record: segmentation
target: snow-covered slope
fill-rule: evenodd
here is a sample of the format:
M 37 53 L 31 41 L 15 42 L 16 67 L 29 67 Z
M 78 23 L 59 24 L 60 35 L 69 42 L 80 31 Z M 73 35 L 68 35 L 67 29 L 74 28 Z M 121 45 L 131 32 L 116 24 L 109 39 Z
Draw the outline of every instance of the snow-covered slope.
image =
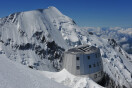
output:
M 91 80 L 92 79 L 81 77 L 77 77 L 71 74 L 64 69 L 63 70 L 59 72 L 55 72 L 43 71 L 33 70 L 22 65 L 9 60 L 5 55 L 6 54 L 0 54 L 0 88 L 82 88 L 87 86 L 89 88 L 103 88 Z
M 4 55 L 0 55 L 0 88 L 69 88 L 52 80 L 45 76 L 40 72 L 35 70 L 31 70 L 31 69 L 26 67 L 22 65 L 11 61 L 3 54 Z
M 99 85 L 91 79 L 89 78 L 79 76 L 75 76 L 70 73 L 65 69 L 61 70 L 63 71 L 58 72 L 54 73 L 56 72 L 42 72 L 42 74 L 50 79 L 54 80 L 59 83 L 61 83 L 68 86 L 72 88 L 86 88 L 84 87 L 89 88 L 105 88 Z
M 12 14 L 4 18 L 0 19 L 0 44 L 2 49 L 5 53 L 8 58 L 14 61 L 21 63 L 30 67 L 31 68 L 35 68 L 39 70 L 50 71 L 55 72 L 57 68 L 58 70 L 61 68 L 62 54 L 65 50 L 71 47 L 74 47 L 78 45 L 88 44 L 94 46 L 99 47 L 101 51 L 101 55 L 103 60 L 104 70 L 111 78 L 115 81 L 116 85 L 125 86 L 129 88 L 132 87 L 132 57 L 128 54 L 117 44 L 115 40 L 111 39 L 104 39 L 97 36 L 91 33 L 87 30 L 85 30 L 77 26 L 75 22 L 70 18 L 64 15 L 58 10 L 54 7 L 50 7 L 46 9 L 40 9 L 32 11 L 23 12 L 17 13 Z M 92 81 L 86 81 L 85 77 L 84 79 L 85 83 L 86 84 Z M 71 80 L 71 82 L 66 85 L 73 85 Z M 74 86 L 69 86 L 72 87 L 77 86 L 76 82 Z M 66 74 L 64 70 L 64 75 Z
M 0 22 L 0 38 L 3 49 L 6 53 L 7 57 L 9 58 L 25 65 L 29 65 L 32 66 L 37 69 L 44 70 L 48 70 L 53 71 L 52 66 L 50 66 L 50 61 L 46 61 L 48 60 L 43 58 L 45 58 L 52 59 L 53 55 L 61 53 L 61 51 L 65 51 L 63 50 L 68 48 L 68 47 L 63 38 L 60 32 L 55 26 L 54 24 L 55 20 L 61 20 L 65 19 L 65 16 L 60 13 L 55 7 L 49 7 L 48 9 L 44 9 L 44 10 L 41 9 L 32 11 L 16 13 L 12 14 L 7 17 L 1 19 Z
M 47 41 L 51 41 L 55 40 L 58 45 L 64 48 L 66 48 L 65 42 L 64 41 L 60 33 L 55 28 L 53 24 L 54 19 L 61 17 L 60 18 L 62 17 L 63 19 L 63 15 L 54 7 L 50 7 L 47 9 L 41 10 L 37 10 L 25 12 L 17 13 L 12 14 L 7 17 L 2 19 L 1 25 L 3 25 L 1 29 L 2 31 L 3 29 L 1 37 L 3 41 L 5 41 L 10 38 L 11 39 L 13 43 L 11 44 L 15 44 L 15 43 L 19 44 L 26 43 L 30 43 L 30 42 L 34 43 L 36 42 L 34 38 L 33 40 L 32 37 L 36 36 L 34 34 L 37 32 L 42 32 L 43 35 L 47 35 L 45 36 L 47 40 Z M 8 33 L 8 37 L 7 35 Z

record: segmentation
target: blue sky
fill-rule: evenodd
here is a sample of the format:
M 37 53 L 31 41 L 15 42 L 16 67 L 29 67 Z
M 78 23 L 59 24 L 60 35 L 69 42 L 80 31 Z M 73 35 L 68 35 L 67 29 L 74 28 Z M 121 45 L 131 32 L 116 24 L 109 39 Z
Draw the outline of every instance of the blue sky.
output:
M 98 27 L 117 27 L 115 26 L 122 27 L 132 27 L 132 0 L 1 0 L 0 3 L 0 17 L 3 17 L 15 12 L 27 11 L 30 10 L 47 8 L 49 6 L 54 6 L 59 9 L 62 13 L 70 17 L 80 26 Z

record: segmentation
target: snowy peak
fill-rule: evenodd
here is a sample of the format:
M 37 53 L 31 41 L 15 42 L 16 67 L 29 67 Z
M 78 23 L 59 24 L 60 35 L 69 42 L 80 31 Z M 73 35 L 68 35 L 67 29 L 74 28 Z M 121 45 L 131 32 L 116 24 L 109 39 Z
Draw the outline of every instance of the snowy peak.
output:
M 62 14 L 59 10 L 54 7 L 50 7 L 46 9 L 42 9 L 30 11 L 23 12 L 12 14 L 7 17 L 3 18 L 3 20 L 0 20 L 0 22 L 1 26 L 6 25 L 3 27 L 7 27 L 7 25 L 9 25 L 16 29 L 17 30 L 15 34 L 17 34 L 19 36 L 17 33 L 17 31 L 19 31 L 23 32 L 25 36 L 30 39 L 31 37 L 32 39 L 33 34 L 37 32 L 37 31 L 42 32 L 43 32 L 47 40 L 48 41 L 52 41 L 54 40 L 59 45 L 64 48 L 67 48 L 67 46 L 66 46 L 63 38 L 62 37 L 62 36 L 58 30 L 60 26 L 60 24 L 63 20 L 63 22 L 68 22 L 66 21 L 70 22 L 72 20 L 68 20 L 71 19 L 67 17 Z M 7 36 L 11 38 L 12 38 L 12 35 Z M 63 43 L 62 44 L 61 46 L 59 42 Z M 7 30 L 9 30 L 8 27 Z M 16 37 L 15 35 L 14 37 Z M 65 19 L 66 18 L 68 19 Z
M 41 17 L 45 16 L 45 19 L 47 16 L 48 19 L 62 17 L 60 16 L 64 16 L 58 9 L 52 6 L 50 7 L 49 7 L 46 9 L 39 9 L 30 11 L 20 12 L 15 13 L 11 14 L 10 15 L 3 18 L 0 18 L 0 22 L 1 24 L 4 20 L 4 24 L 6 22 L 12 21 L 12 22 L 16 21 L 14 19 L 18 18 L 19 16 L 23 17 L 24 15 L 28 17 L 28 19 L 31 15 L 32 18 L 36 18 L 33 16 Z M 21 19 L 23 19 L 22 17 Z
M 53 60 L 55 60 L 51 58 L 53 58 L 57 55 L 56 59 L 57 57 L 58 59 L 61 55 L 62 51 L 63 51 L 69 47 L 63 38 L 62 35 L 59 30 L 60 26 L 60 23 L 67 22 L 71 23 L 72 22 L 71 19 L 63 15 L 54 7 L 48 7 L 50 8 L 23 12 L 17 13 L 15 13 L 1 19 L 0 20 L 0 42 L 2 49 L 6 54 L 6 56 L 10 59 L 28 66 L 32 66 L 34 68 L 41 70 L 47 70 L 54 71 L 52 64 L 48 59 Z
M 42 13 L 43 15 L 47 15 L 45 14 L 52 16 L 52 17 L 56 17 L 63 16 L 63 14 L 55 7 L 51 6 L 46 9 L 40 9 L 29 11 L 23 12 L 26 13 Z
M 48 10 L 54 13 L 59 16 L 60 16 L 64 15 L 56 8 L 57 7 L 52 6 L 48 7 L 47 11 Z

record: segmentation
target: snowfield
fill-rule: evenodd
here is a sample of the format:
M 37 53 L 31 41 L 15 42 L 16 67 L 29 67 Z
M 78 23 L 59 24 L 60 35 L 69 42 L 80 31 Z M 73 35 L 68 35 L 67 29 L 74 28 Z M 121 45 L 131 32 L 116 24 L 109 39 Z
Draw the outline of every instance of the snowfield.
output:
M 8 16 L 0 19 L 0 53 L 6 53 L 1 55 L 0 56 L 0 88 L 62 88 L 66 86 L 73 88 L 102 88 L 98 84 L 94 82 L 89 78 L 73 76 L 64 69 L 62 71 L 58 72 L 61 68 L 62 64 L 62 55 L 64 51 L 70 48 L 75 46 L 88 44 L 100 48 L 101 54 L 103 60 L 104 72 L 107 73 L 117 86 L 125 86 L 128 88 L 132 88 L 132 56 L 123 50 L 117 43 L 114 39 L 110 39 L 99 37 L 90 32 L 89 31 L 79 27 L 76 24 L 72 19 L 62 14 L 56 7 L 50 7 L 46 9 L 41 9 L 30 11 L 15 13 Z M 28 67 L 35 69 L 33 70 L 26 67 Z M 24 65 L 23 67 L 20 63 Z
M 71 74 L 65 69 L 62 70 L 62 71 L 54 73 L 52 72 L 44 72 L 41 74 L 45 74 L 43 75 L 51 79 L 57 81 L 55 82 L 61 83 L 68 86 L 72 88 L 85 88 L 83 87 L 90 88 L 105 88 L 103 87 L 102 87 L 95 82 L 89 78 L 79 76 L 75 76 Z
M 90 79 L 89 78 L 77 77 L 68 73 L 65 69 L 61 70 L 63 71 L 57 72 L 41 71 L 33 70 L 22 65 L 21 64 L 10 61 L 5 55 L 6 54 L 2 54 L 1 56 L 0 54 L 0 88 L 71 88 L 82 88 L 87 86 L 89 88 L 103 88 L 94 82 Z M 68 86 L 70 87 L 65 87 Z
M 33 70 L 22 65 L 11 61 L 4 55 L 0 55 L 0 88 L 69 88 L 65 86 L 56 82 L 41 74 L 40 71 Z

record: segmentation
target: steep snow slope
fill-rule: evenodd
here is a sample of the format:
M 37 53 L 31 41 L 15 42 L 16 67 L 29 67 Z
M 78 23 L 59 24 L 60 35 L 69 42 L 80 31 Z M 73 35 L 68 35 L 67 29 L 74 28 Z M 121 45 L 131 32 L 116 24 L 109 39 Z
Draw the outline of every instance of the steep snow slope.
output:
M 25 65 L 32 66 L 37 69 L 42 70 L 47 70 L 54 71 L 52 64 L 52 62 L 46 60 L 48 59 L 52 59 L 54 56 L 52 55 L 57 55 L 61 53 L 61 51 L 65 51 L 63 50 L 68 48 L 68 47 L 59 31 L 57 29 L 54 24 L 53 25 L 55 19 L 57 19 L 59 20 L 65 17 L 65 16 L 60 13 L 55 7 L 49 7 L 48 9 L 44 9 L 44 10 L 41 9 L 32 11 L 17 13 L 12 14 L 7 17 L 1 19 L 0 22 L 0 36 L 1 42 L 3 49 L 6 53 L 7 57 L 13 60 L 23 64 Z M 43 59 L 46 58 L 48 58 L 47 59 Z
M 98 47 L 101 49 L 101 55 L 103 59 L 104 71 L 114 80 L 117 85 L 124 85 L 129 88 L 132 87 L 132 58 L 123 50 L 117 44 L 115 40 L 107 39 L 100 38 L 86 30 L 82 29 L 76 25 L 76 23 L 71 19 L 60 12 L 54 7 L 50 7 L 44 10 L 41 9 L 32 11 L 24 12 L 12 14 L 10 16 L 0 19 L 0 41 L 2 48 L 5 52 L 6 56 L 12 60 L 23 64 L 40 70 L 51 71 L 56 71 L 53 67 L 53 66 L 59 70 L 61 66 L 60 64 L 61 62 L 61 56 L 64 50 L 65 49 L 69 49 L 67 48 L 78 46 L 76 45 L 89 44 Z M 77 83 L 75 86 L 78 85 Z
M 0 88 L 69 88 L 65 86 L 54 81 L 43 75 L 38 71 L 34 70 L 32 70 L 24 66 L 22 66 L 22 65 L 11 61 L 4 55 L 0 55 Z
M 60 33 L 55 28 L 52 22 L 55 18 L 58 18 L 64 16 L 54 7 L 50 7 L 47 9 L 41 10 L 37 10 L 25 12 L 18 13 L 12 14 L 9 16 L 5 18 L 4 17 L 2 21 L 5 20 L 4 25 L 3 22 L 0 24 L 3 24 L 2 28 L 1 26 L 2 34 L 1 36 L 3 41 L 5 41 L 10 38 L 12 40 L 13 44 L 15 43 L 19 44 L 26 43 L 30 43 L 30 42 L 34 43 L 35 41 L 36 40 L 32 39 L 34 33 L 35 34 L 37 32 L 43 32 L 43 34 L 47 36 L 45 36 L 47 40 L 47 41 L 51 41 L 55 40 L 58 45 L 64 48 L 66 48 L 65 42 L 62 37 Z M 8 34 L 8 36 L 4 36 L 6 35 Z M 10 31 L 11 30 L 13 31 Z

